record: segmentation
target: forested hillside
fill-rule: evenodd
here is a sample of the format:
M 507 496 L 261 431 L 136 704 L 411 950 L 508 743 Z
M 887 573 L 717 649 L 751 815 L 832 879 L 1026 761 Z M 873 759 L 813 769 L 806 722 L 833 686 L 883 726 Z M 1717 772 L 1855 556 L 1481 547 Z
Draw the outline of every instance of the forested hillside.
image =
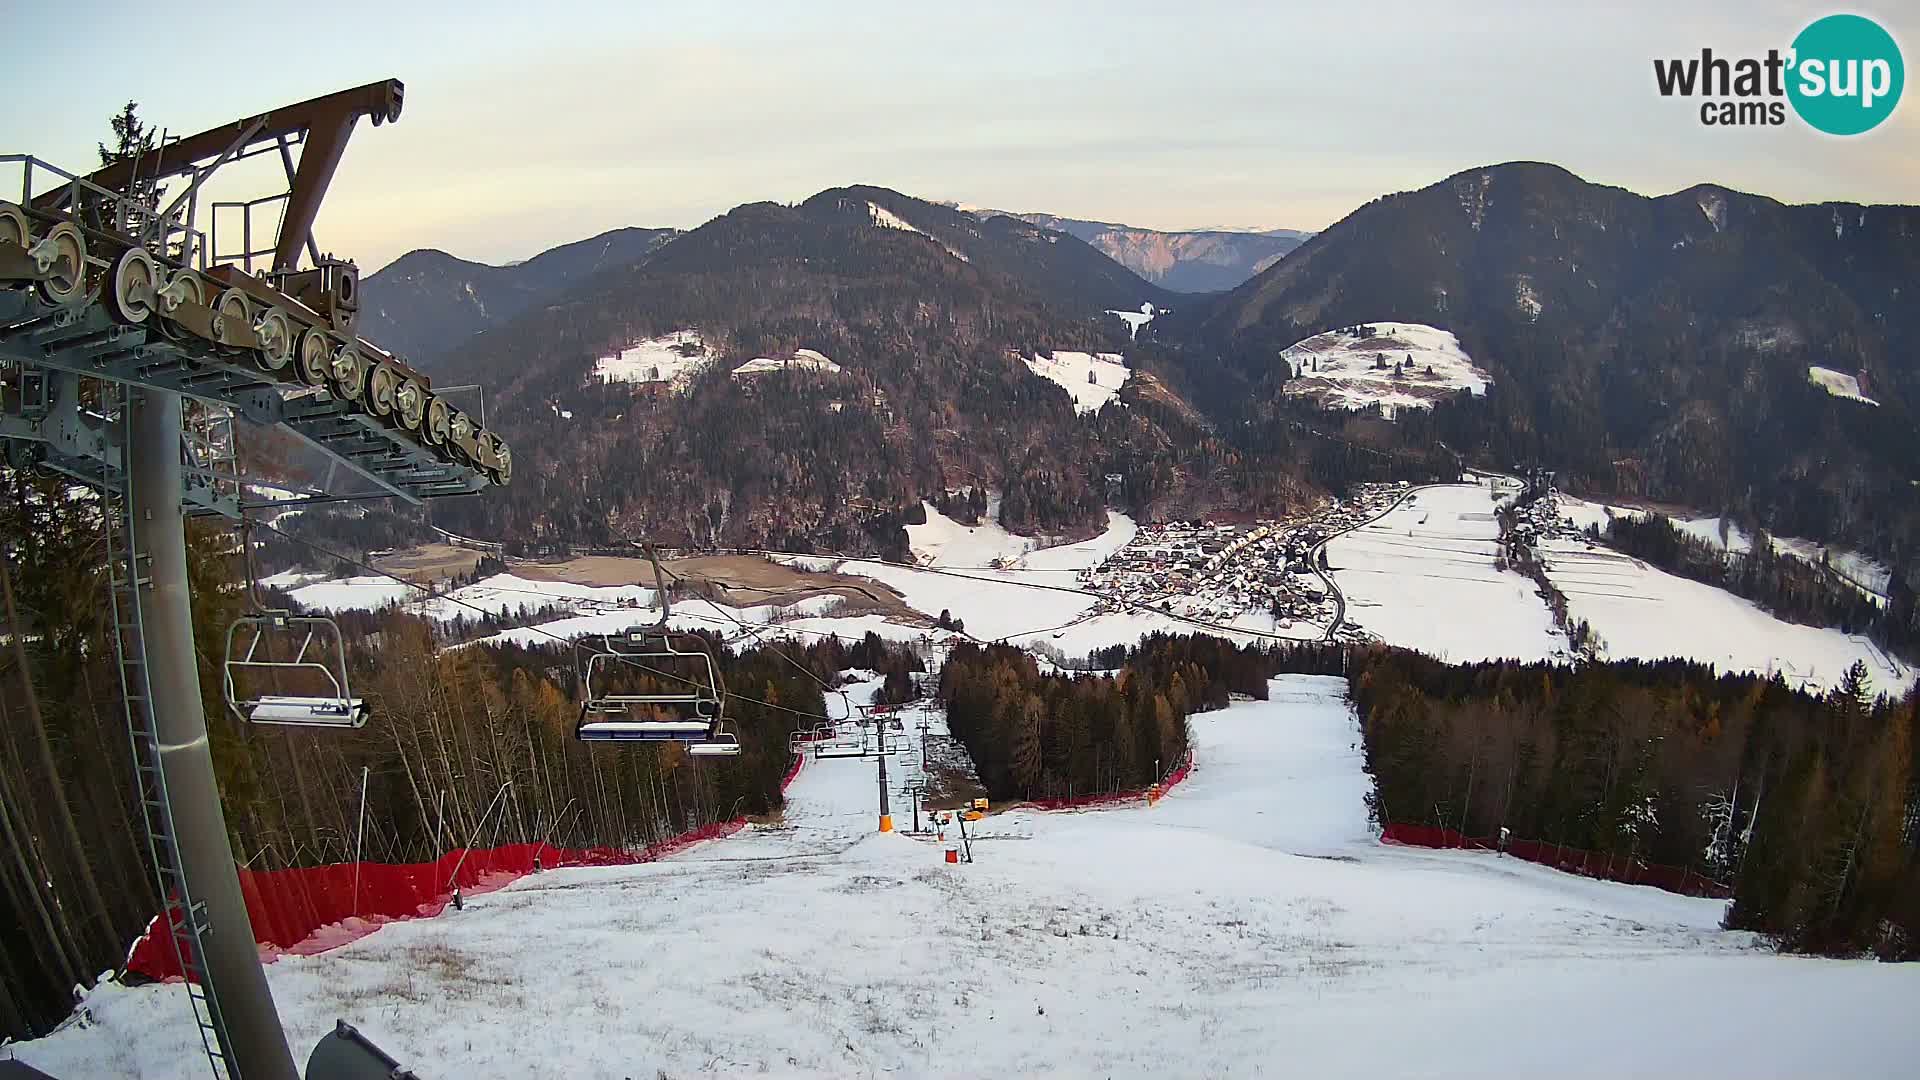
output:
M 1898 562 L 1911 578 L 1920 544 L 1920 438 L 1911 411 L 1920 394 L 1920 304 L 1920 207 L 1835 204 L 1793 206 L 1708 185 L 1654 198 L 1586 182 L 1556 166 L 1516 162 L 1465 172 L 1426 188 L 1374 200 L 1201 313 L 1177 313 L 1157 334 L 1186 341 L 1185 366 L 1204 387 L 1196 401 L 1223 423 L 1276 400 L 1285 373 L 1276 352 L 1318 331 L 1377 319 L 1427 323 L 1451 330 L 1494 380 L 1485 398 L 1445 403 L 1373 432 L 1384 443 L 1451 450 L 1490 467 L 1544 464 L 1571 490 L 1648 498 L 1725 512 L 1780 534 L 1839 541 Z M 1836 396 L 1809 381 L 1811 365 L 1856 375 L 1878 406 Z
M 1016 493 L 1014 529 L 1070 535 L 1098 528 L 1110 500 L 1150 515 L 1196 513 L 1217 505 L 1278 509 L 1304 492 L 1297 469 L 1281 455 L 1254 466 L 1163 384 L 1137 378 L 1115 405 L 1081 418 L 1060 387 L 1033 374 L 1020 358 L 1058 349 L 1123 352 L 1130 347 L 1125 325 L 1102 312 L 1165 295 L 1074 238 L 1010 220 L 986 223 L 879 188 L 828 191 L 798 206 L 746 205 L 673 241 L 629 269 L 598 275 L 589 285 L 489 333 L 432 366 L 436 379 L 485 382 L 493 395 L 489 418 L 517 447 L 515 483 L 486 500 L 452 500 L 435 507 L 435 521 L 458 532 L 502 539 L 515 551 L 555 544 L 617 545 L 643 534 L 667 543 L 898 552 L 902 511 L 947 489 L 978 485 Z M 684 387 L 594 379 L 594 363 L 639 340 L 692 329 L 716 358 Z M 789 358 L 802 348 L 824 355 L 840 370 L 789 369 L 733 378 L 731 370 L 756 357 Z

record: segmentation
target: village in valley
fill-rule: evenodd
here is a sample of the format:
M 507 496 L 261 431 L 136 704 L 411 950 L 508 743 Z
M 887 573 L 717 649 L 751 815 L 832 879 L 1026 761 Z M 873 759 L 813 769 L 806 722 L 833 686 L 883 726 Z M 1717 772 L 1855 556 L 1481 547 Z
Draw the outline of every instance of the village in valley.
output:
M 1081 586 L 1102 596 L 1096 610 L 1138 610 L 1141 606 L 1175 616 L 1244 629 L 1303 636 L 1322 635 L 1336 618 L 1336 592 L 1330 586 L 1323 547 L 1330 538 L 1370 521 L 1409 493 L 1408 483 L 1360 485 L 1348 500 L 1334 499 L 1307 515 L 1246 525 L 1216 522 L 1177 522 L 1141 525 L 1133 540 L 1104 561 L 1080 573 Z

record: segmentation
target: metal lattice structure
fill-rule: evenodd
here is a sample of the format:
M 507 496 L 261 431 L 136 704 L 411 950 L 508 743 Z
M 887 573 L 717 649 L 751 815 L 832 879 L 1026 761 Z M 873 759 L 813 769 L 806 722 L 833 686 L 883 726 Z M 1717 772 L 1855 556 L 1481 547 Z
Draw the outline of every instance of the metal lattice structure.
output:
M 357 335 L 359 279 L 355 264 L 321 254 L 310 232 L 322 199 L 357 121 L 397 121 L 404 96 L 401 82 L 387 79 L 144 148 L 87 175 L 69 173 L 30 155 L 0 155 L 0 436 L 10 468 L 48 468 L 100 491 L 116 649 L 139 799 L 156 878 L 213 1075 L 251 1080 L 295 1080 L 297 1074 L 264 977 L 230 849 L 208 746 L 187 594 L 185 516 L 239 517 L 251 506 L 236 426 L 276 428 L 327 463 L 330 488 L 304 501 L 391 496 L 410 501 L 480 492 L 510 480 L 513 456 L 505 443 L 438 393 L 424 373 Z M 283 619 L 243 621 L 254 642 L 227 671 L 226 699 L 251 721 L 356 727 L 365 711 L 346 685 L 340 645 L 311 625 L 290 662 L 258 647 L 261 632 L 297 626 Z M 210 202 L 207 181 L 225 166 L 258 155 L 277 155 L 286 191 L 240 202 Z M 320 680 L 321 690 L 286 696 L 235 690 L 234 676 L 262 672 Z M 225 213 L 239 215 L 240 244 L 224 254 L 208 238 Z M 255 211 L 279 220 L 255 230 Z M 5 175 L 18 169 L 18 201 Z

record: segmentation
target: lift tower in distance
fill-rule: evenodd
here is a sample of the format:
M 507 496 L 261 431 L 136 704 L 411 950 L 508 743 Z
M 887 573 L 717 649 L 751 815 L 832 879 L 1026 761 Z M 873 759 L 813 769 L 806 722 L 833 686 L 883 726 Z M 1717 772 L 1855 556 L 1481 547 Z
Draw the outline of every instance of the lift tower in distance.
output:
M 184 520 L 202 514 L 237 519 L 254 504 L 236 455 L 235 420 L 289 434 L 328 464 L 327 481 L 308 501 L 395 497 L 408 501 L 475 493 L 509 482 L 512 465 L 508 446 L 435 392 L 426 375 L 356 335 L 359 279 L 355 264 L 320 254 L 310 229 L 352 131 L 363 116 L 377 126 L 399 119 L 403 84 L 386 80 L 260 114 L 156 146 L 83 176 L 26 155 L 0 155 L 0 436 L 10 467 L 51 469 L 98 491 L 108 552 L 113 621 L 138 792 L 157 879 L 203 1044 L 214 1075 L 247 1080 L 295 1080 L 298 1076 L 261 966 L 228 839 L 209 749 L 189 608 Z M 208 202 L 206 183 L 221 168 L 261 154 L 279 160 L 286 190 L 244 202 Z

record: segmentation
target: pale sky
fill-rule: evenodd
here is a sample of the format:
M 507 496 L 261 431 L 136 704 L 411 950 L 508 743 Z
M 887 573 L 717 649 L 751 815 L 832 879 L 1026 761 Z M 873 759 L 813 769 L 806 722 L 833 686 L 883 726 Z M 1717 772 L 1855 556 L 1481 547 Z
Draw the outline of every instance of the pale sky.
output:
M 319 5 L 75 3 L 61 9 L 80 33 L 32 35 L 0 70 L 0 152 L 29 152 L 75 170 L 90 169 L 109 114 L 131 97 L 149 120 L 181 134 L 391 75 L 406 81 L 405 113 L 396 127 L 359 125 L 315 230 L 321 246 L 374 268 L 417 246 L 502 263 L 621 225 L 692 227 L 745 201 L 798 201 L 825 187 L 872 182 L 920 197 L 1173 229 L 1207 226 L 1322 228 L 1380 194 L 1424 186 L 1466 168 L 1520 158 L 1556 162 L 1589 179 L 1656 195 L 1706 180 L 1791 201 L 1920 202 L 1920 90 L 1911 87 L 1891 120 L 1869 135 L 1836 140 L 1798 125 L 1723 130 L 1700 125 L 1697 104 L 1657 96 L 1654 57 L 1765 54 L 1832 9 L 1873 16 L 1902 42 L 1910 77 L 1920 62 L 1920 12 L 1902 3 L 1835 9 L 1767 0 L 1704 3 L 1523 0 L 1049 4 L 631 3 L 331 1 Z M 124 58 L 108 58 L 106 39 L 128 43 Z

